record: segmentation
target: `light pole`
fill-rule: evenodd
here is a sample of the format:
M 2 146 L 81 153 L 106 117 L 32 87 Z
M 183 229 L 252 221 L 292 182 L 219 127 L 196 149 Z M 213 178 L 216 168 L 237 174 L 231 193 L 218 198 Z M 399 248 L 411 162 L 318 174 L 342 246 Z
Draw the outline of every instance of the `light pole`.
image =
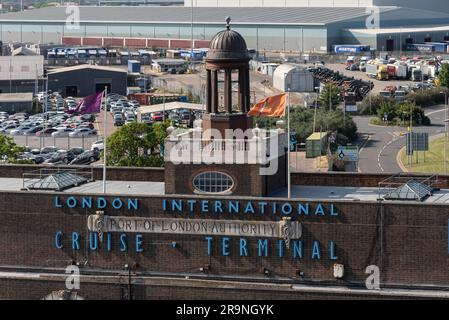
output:
M 314 116 L 313 129 L 313 133 L 317 132 L 316 131 L 316 118 L 317 112 L 318 96 L 318 90 L 321 88 L 317 87 L 314 87 L 314 88 L 316 94 L 314 112 Z
M 287 116 L 288 119 L 287 124 L 287 129 L 288 149 L 287 153 L 288 157 L 287 179 L 288 191 L 287 195 L 288 199 L 291 199 L 291 177 L 290 158 L 290 110 L 290 88 L 288 88 L 288 97 Z
M 444 148 L 444 170 L 446 176 L 447 174 L 447 149 L 448 127 L 448 105 L 447 92 L 445 92 L 445 129 Z

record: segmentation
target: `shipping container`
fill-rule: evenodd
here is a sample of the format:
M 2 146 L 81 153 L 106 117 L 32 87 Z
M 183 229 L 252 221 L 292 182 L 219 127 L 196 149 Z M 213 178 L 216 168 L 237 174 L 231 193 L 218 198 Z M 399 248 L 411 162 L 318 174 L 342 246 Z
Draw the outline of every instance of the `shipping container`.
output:
M 409 51 L 416 51 L 424 53 L 431 53 L 435 52 L 435 46 L 431 44 L 407 44 L 406 46 L 406 50 Z
M 434 52 L 441 53 L 448 53 L 448 48 L 449 44 L 447 43 L 429 42 L 424 43 L 430 45 L 434 46 Z
M 128 60 L 128 72 L 131 73 L 140 73 L 141 69 L 141 66 L 140 61 L 134 60 Z
M 370 46 L 368 45 L 334 45 L 333 48 L 333 52 L 339 54 L 349 53 L 353 54 L 356 53 L 362 53 L 369 52 L 370 50 Z

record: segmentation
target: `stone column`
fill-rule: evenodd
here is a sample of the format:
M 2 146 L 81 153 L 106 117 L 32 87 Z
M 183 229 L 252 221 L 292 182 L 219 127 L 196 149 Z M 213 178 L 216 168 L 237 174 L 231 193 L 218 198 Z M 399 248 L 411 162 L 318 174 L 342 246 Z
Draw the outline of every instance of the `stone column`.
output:
M 231 69 L 227 69 L 225 70 L 224 89 L 225 111 L 229 114 L 233 113 L 232 112 L 232 76 Z
M 245 77 L 244 75 L 245 81 L 245 93 L 246 97 L 245 106 L 245 111 L 243 112 L 248 112 L 250 107 L 250 94 L 251 96 L 250 87 L 250 78 L 249 69 L 250 68 L 246 67 L 245 72 Z
M 206 93 L 206 111 L 207 113 L 211 113 L 212 107 L 212 91 L 211 74 L 211 70 L 207 70 L 207 74 Z
M 217 70 L 213 70 L 212 73 L 212 97 L 212 113 L 213 113 L 217 114 L 218 112 L 219 94 L 218 89 L 218 72 Z
M 244 111 L 245 113 L 245 73 L 244 69 L 240 68 L 238 72 L 238 102 L 239 112 L 243 113 Z

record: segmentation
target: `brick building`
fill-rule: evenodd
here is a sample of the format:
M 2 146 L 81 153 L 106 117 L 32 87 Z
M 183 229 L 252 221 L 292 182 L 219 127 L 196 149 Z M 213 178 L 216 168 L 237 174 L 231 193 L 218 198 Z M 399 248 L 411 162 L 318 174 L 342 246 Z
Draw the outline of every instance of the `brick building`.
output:
M 37 176 L 28 172 L 39 167 L 23 165 L 0 166 L 0 212 L 1 226 L 0 285 L 6 290 L 0 290 L 1 299 L 54 299 L 59 297 L 93 299 L 306 299 L 449 298 L 449 253 L 448 242 L 449 212 L 446 208 L 449 197 L 449 177 L 402 176 L 390 177 L 386 175 L 292 173 L 291 197 L 286 197 L 286 135 L 282 127 L 267 133 L 252 127 L 248 113 L 245 40 L 228 28 L 212 40 L 208 58 L 207 113 L 191 130 L 180 132 L 172 128 L 166 141 L 164 169 L 108 168 L 105 194 L 102 190 L 102 168 L 93 168 L 89 176 L 76 167 L 60 168 L 56 171 L 40 171 Z M 225 110 L 219 110 L 216 101 L 216 83 L 220 70 L 224 70 L 225 92 Z M 64 293 L 69 270 L 79 270 L 80 288 Z M 238 70 L 239 98 L 235 107 L 229 88 L 233 68 Z M 230 129 L 248 129 L 247 136 L 219 139 L 214 135 Z M 74 183 L 73 174 L 80 178 Z M 392 199 L 404 196 L 402 201 Z

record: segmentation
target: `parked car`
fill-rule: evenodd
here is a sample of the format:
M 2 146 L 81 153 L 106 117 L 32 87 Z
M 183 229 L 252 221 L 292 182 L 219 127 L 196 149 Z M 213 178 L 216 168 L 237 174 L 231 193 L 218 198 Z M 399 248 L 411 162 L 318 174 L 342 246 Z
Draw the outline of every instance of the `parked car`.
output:
M 97 150 L 89 150 L 91 151 L 86 151 L 78 156 L 73 160 L 69 163 L 72 165 L 77 165 L 90 164 L 99 160 L 100 160 L 100 152 Z
M 152 121 L 163 121 L 163 113 L 161 112 L 155 112 L 151 114 Z
M 85 152 L 85 150 L 83 148 L 79 147 L 72 147 L 74 148 L 70 148 L 68 151 L 73 153 L 75 156 L 75 157 Z
M 44 129 L 43 128 L 42 126 L 35 126 L 23 132 L 25 133 L 22 134 L 27 135 L 35 135 L 37 131 L 38 132 Z
M 97 133 L 95 129 L 85 128 L 78 128 L 80 129 L 75 129 L 73 132 L 69 133 L 69 137 L 75 138 L 80 137 L 88 136 L 92 135 L 96 135 Z
M 96 149 L 100 151 L 104 149 L 104 144 L 102 140 L 97 140 L 99 141 L 94 142 L 91 147 L 91 150 L 95 150 Z
M 74 132 L 74 129 L 70 128 L 66 128 L 64 129 L 57 129 L 57 131 L 51 133 L 51 136 L 54 137 L 68 137 L 70 133 Z
M 25 132 L 31 128 L 31 126 L 23 125 L 20 126 L 10 131 L 10 135 L 23 135 Z
M 44 161 L 44 164 L 61 164 L 59 163 L 67 164 L 74 160 L 75 159 L 75 155 L 72 152 L 68 151 L 66 152 L 58 152 L 48 159 Z
M 118 115 L 114 115 L 114 126 L 120 126 L 124 124 L 124 120 L 122 115 L 120 114 L 116 114 Z
M 45 129 L 44 129 L 40 131 L 36 132 L 36 136 L 42 137 L 45 136 L 51 136 L 52 134 L 53 133 L 58 131 L 57 129 L 53 128 L 47 128 Z
M 57 152 L 59 149 L 57 147 L 53 146 L 47 146 L 40 149 L 40 154 L 44 154 L 53 153 Z

